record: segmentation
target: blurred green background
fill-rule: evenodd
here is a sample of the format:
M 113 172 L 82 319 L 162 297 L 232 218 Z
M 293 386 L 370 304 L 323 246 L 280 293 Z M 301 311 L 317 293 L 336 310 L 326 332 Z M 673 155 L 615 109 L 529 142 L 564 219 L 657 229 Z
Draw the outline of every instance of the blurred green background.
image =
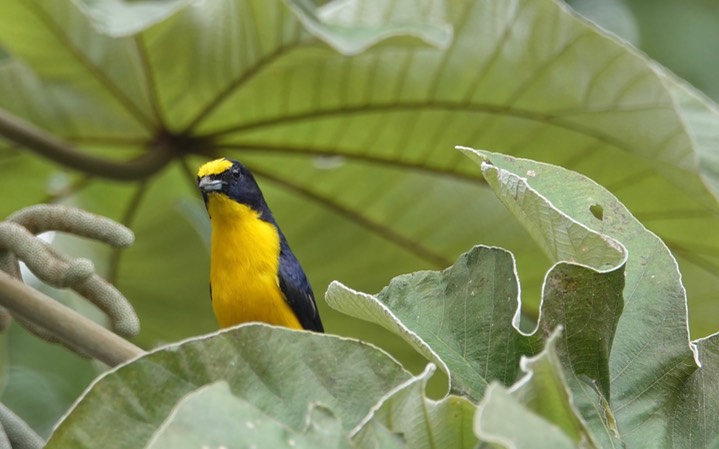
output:
M 569 2 L 578 12 L 625 39 L 712 98 L 719 99 L 719 10 L 719 3 L 708 0 L 689 0 L 681 2 L 666 0 L 578 0 Z M 14 325 L 3 339 L 5 354 L 2 401 L 46 436 L 56 420 L 102 368 L 67 352 L 62 348 L 39 342 Z M 125 271 L 119 271 L 120 287 L 130 299 L 147 297 L 141 286 L 152 281 L 156 287 L 177 281 L 169 276 L 156 276 L 144 255 L 162 253 L 169 259 L 178 257 L 172 250 L 178 239 L 188 231 L 208 235 L 201 204 L 193 185 L 185 182 L 185 175 L 178 166 L 162 173 L 163 180 L 186 189 L 187 200 L 179 204 L 165 200 L 171 196 L 159 182 L 149 183 L 147 197 L 141 208 L 154 208 L 150 211 L 140 210 L 132 224 L 138 233 L 151 233 L 158 238 L 126 253 Z M 390 266 L 383 267 L 382 257 L 370 261 L 353 258 L 351 244 L 344 260 L 354 261 L 354 265 L 328 260 L 322 251 L 313 251 L 313 241 L 302 241 L 300 259 L 307 265 L 325 265 L 325 270 L 333 273 L 331 278 L 310 275 L 319 303 L 328 282 L 339 279 L 362 291 L 375 292 L 382 288 L 395 273 Z M 140 343 L 148 346 L 177 338 L 188 337 L 200 330 L 211 332 L 215 327 L 208 298 L 202 297 L 196 301 L 207 301 L 206 314 L 189 316 L 181 310 L 151 310 L 155 307 L 164 308 L 166 303 L 143 302 L 141 306 L 146 312 L 164 316 L 164 320 L 175 325 L 170 338 L 165 331 L 156 333 L 151 326 L 144 328 Z M 377 327 L 360 323 L 348 324 L 348 320 L 329 310 L 321 304 L 324 321 L 329 332 L 358 336 L 380 344 L 391 351 L 413 371 L 418 372 L 424 363 L 396 339 Z M 115 208 L 104 201 L 110 188 L 112 197 L 130 200 L 135 193 L 134 186 L 117 183 L 87 189 L 81 206 L 95 212 L 113 215 Z M 182 274 L 184 281 L 205 285 L 207 277 L 207 249 L 199 239 L 184 242 L 180 254 L 189 250 L 199 255 L 193 260 L 183 259 L 186 266 Z M 63 239 L 58 242 L 71 253 L 94 254 L 100 269 L 107 271 L 100 261 L 107 260 L 108 250 L 73 239 Z M 274 210 L 280 224 L 295 221 L 286 231 L 291 244 L 295 233 L 306 235 L 304 231 L 292 231 L 309 225 L 300 212 L 309 215 L 314 211 Z M 290 195 L 276 184 L 270 183 L 263 187 L 268 197 L 281 198 Z M 385 241 L 378 239 L 360 244 L 376 248 L 377 254 L 398 249 L 386 249 Z M 436 268 L 407 257 L 406 270 Z M 51 290 L 51 294 L 78 307 L 83 307 L 70 295 Z M 316 238 L 338 242 L 348 237 L 328 232 Z M 13 204 L 13 198 L 3 197 L 3 210 L 17 208 L 23 204 Z M 184 218 L 169 226 L 160 219 L 168 214 Z M 436 192 L 438 196 L 455 187 L 436 182 Z M 55 183 L 65 189 L 71 181 L 58 174 Z M 36 183 L 30 187 L 38 190 L 39 197 L 44 196 L 45 186 Z M 437 375 L 434 380 L 436 392 L 441 390 L 442 379 Z M 38 160 L 38 171 L 50 171 L 49 166 Z M 373 268 L 366 276 L 356 276 L 369 265 Z M 203 159 L 195 158 L 193 166 L 199 165 Z M 481 233 L 476 234 L 476 243 L 481 243 Z M 467 248 L 456 248 L 457 254 Z
M 661 0 L 569 0 L 568 4 L 590 19 L 635 45 L 649 56 L 715 100 L 719 99 L 719 38 L 719 2 L 711 0 L 691 0 L 683 1 Z

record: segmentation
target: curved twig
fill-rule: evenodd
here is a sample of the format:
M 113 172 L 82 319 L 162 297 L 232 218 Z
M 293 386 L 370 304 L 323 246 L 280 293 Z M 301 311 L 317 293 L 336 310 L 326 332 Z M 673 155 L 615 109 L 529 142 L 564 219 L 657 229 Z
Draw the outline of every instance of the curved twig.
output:
M 45 282 L 51 285 L 61 288 L 68 287 L 83 281 L 92 275 L 94 271 L 94 265 L 87 259 L 64 260 L 56 257 L 51 251 L 49 246 L 37 238 L 24 227 L 12 222 L 0 222 L 0 250 L 7 250 L 25 262 L 29 269 Z
M 60 231 L 67 232 L 101 241 L 116 247 L 127 247 L 134 241 L 134 235 L 129 229 L 107 218 L 98 216 L 75 208 L 57 205 L 39 205 L 26 208 L 11 215 L 6 222 L 0 222 L 0 269 L 11 276 L 21 280 L 18 264 L 18 257 L 26 263 L 29 269 L 45 282 L 55 287 L 69 287 L 91 301 L 109 317 L 113 330 L 121 335 L 129 337 L 139 334 L 139 320 L 131 305 L 118 290 L 95 273 L 92 263 L 85 259 L 72 259 L 36 238 L 35 234 L 50 231 Z M 56 335 L 46 323 L 39 323 L 20 314 L 16 316 L 18 322 L 40 337 L 51 342 L 59 342 L 82 355 L 92 355 L 88 350 Z

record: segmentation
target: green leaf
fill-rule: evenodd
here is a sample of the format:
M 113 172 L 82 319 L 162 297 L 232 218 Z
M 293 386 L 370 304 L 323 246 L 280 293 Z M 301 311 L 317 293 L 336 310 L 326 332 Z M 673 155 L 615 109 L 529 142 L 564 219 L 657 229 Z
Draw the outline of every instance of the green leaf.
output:
M 450 376 L 451 391 L 479 400 L 487 384 L 495 379 L 507 385 L 516 379 L 519 357 L 536 351 L 541 334 L 547 335 L 558 325 L 564 325 L 573 339 L 567 339 L 561 347 L 575 376 L 585 376 L 598 383 L 605 398 L 610 396 L 609 358 L 617 322 L 623 308 L 624 266 L 627 254 L 621 244 L 583 225 L 560 211 L 521 179 L 507 172 L 499 173 L 488 169 L 484 172 L 490 184 L 498 189 L 498 193 L 523 219 L 523 223 L 559 262 L 546 277 L 538 332 L 531 336 L 522 335 L 518 330 L 518 282 L 512 256 L 503 250 L 478 246 L 464 255 L 451 267 L 442 272 L 420 272 L 395 278 L 377 297 L 356 292 L 338 283 L 331 284 L 326 296 L 327 303 L 341 312 L 379 324 L 400 336 L 423 355 L 438 364 Z M 577 265 L 582 262 L 596 266 Z
M 446 6 L 444 0 L 399 0 L 387 1 L 365 0 L 353 0 L 341 2 L 328 2 L 318 8 L 313 0 L 289 0 L 288 4 L 298 16 L 308 30 L 340 52 L 347 55 L 355 55 L 385 39 L 400 36 L 415 36 L 429 44 L 445 49 L 450 43 L 452 35 L 452 26 L 446 22 Z
M 301 432 L 294 431 L 266 414 L 249 402 L 234 396 L 227 382 L 222 381 L 196 389 L 181 399 L 146 447 L 150 449 L 193 449 L 203 447 L 235 447 L 300 448 L 351 448 L 351 444 L 340 422 L 329 409 L 318 406 L 312 406 L 307 417 L 307 428 Z
M 96 381 L 56 429 L 48 443 L 47 448 L 132 448 L 144 446 L 184 396 L 202 386 L 222 380 L 226 381 L 234 395 L 248 402 L 268 416 L 299 432 L 303 429 L 309 405 L 319 403 L 329 408 L 341 421 L 345 432 L 357 425 L 375 403 L 389 391 L 409 379 L 409 373 L 383 352 L 365 343 L 331 336 L 251 324 L 162 348 L 104 375 Z M 111 421 L 114 432 L 96 433 L 96 428 Z
M 546 334 L 552 326 L 563 325 L 572 337 L 565 340 L 562 350 L 562 355 L 566 355 L 568 365 L 575 376 L 581 380 L 585 376 L 593 383 L 597 384 L 605 400 L 609 400 L 611 379 L 609 367 L 610 355 L 616 329 L 624 304 L 622 295 L 625 273 L 622 265 L 617 269 L 604 273 L 598 273 L 580 266 L 559 263 L 548 275 L 545 282 L 540 324 L 544 329 Z
M 137 1 L 133 2 L 122 2 L 103 0 L 81 0 L 83 4 L 79 9 L 91 19 L 93 26 L 109 36 L 116 37 L 121 37 L 135 34 L 167 18 L 179 9 L 187 6 L 188 0 Z
M 557 341 L 560 337 L 561 331 L 556 331 L 546 342 L 545 348 L 535 357 L 522 360 L 522 370 L 527 374 L 512 387 L 508 389 L 496 383 L 490 385 L 485 396 L 479 405 L 474 421 L 474 429 L 480 440 L 498 443 L 507 448 L 594 448 L 598 447 L 572 403 L 571 393 L 562 373 L 562 368 L 556 350 Z
M 704 418 L 719 406 L 719 400 L 709 383 L 703 385 L 703 379 L 713 379 L 717 374 L 715 336 L 692 343 L 689 338 L 686 310 L 686 296 L 674 258 L 659 238 L 644 228 L 615 197 L 592 181 L 580 175 L 558 167 L 483 151 L 471 151 L 470 155 L 484 165 L 485 173 L 498 171 L 519 180 L 540 193 L 563 213 L 572 217 L 585 226 L 620 242 L 628 249 L 623 292 L 625 306 L 620 316 L 616 311 L 606 311 L 605 320 L 613 316 L 617 321 L 615 334 L 609 322 L 586 320 L 590 326 L 614 333 L 609 360 L 609 377 L 611 384 L 610 410 L 595 393 L 596 386 L 570 373 L 581 373 L 571 355 L 572 367 L 567 379 L 579 408 L 595 436 L 603 445 L 618 436 L 626 447 L 661 447 L 677 441 L 690 441 L 700 434 L 706 444 L 719 433 L 719 423 Z M 590 210 L 593 205 L 601 206 L 603 213 L 599 218 Z M 690 424 L 684 427 L 674 425 L 677 419 Z M 598 346 L 597 355 L 602 356 L 605 352 Z M 586 365 L 592 358 L 588 355 L 583 358 Z M 567 336 L 574 334 L 567 324 Z
M 480 406 L 481 414 L 474 428 L 480 439 L 494 443 L 501 447 L 509 449 L 538 448 L 564 448 L 573 449 L 577 447 L 569 437 L 559 429 L 551 425 L 548 421 L 541 418 L 522 406 L 521 402 L 511 396 L 507 390 L 499 384 L 494 383 L 488 387 L 485 398 Z
M 561 324 L 567 331 L 557 348 L 576 404 L 599 446 L 651 444 L 657 446 L 702 435 L 706 444 L 718 433 L 716 422 L 706 419 L 718 406 L 713 384 L 716 368 L 714 337 L 689 345 L 684 293 L 674 259 L 659 239 L 647 230 L 608 192 L 581 175 L 553 166 L 486 152 L 468 152 L 480 162 L 488 182 L 556 263 L 546 277 L 538 332 L 532 337 L 518 335 L 509 309 L 491 319 L 504 343 L 519 341 L 528 353 L 538 345 L 532 340 Z M 462 325 L 465 316 L 492 310 L 497 290 L 490 287 L 474 301 L 470 283 L 495 273 L 487 268 L 471 270 L 486 260 L 495 260 L 491 248 L 477 247 L 444 273 L 422 272 L 397 278 L 377 297 L 361 294 L 334 283 L 328 291 L 328 302 L 345 312 L 378 323 L 400 335 L 428 358 L 442 361 L 455 391 L 458 385 L 482 385 L 481 371 L 466 370 L 466 366 L 477 362 L 476 354 L 494 354 L 479 329 Z M 520 351 L 503 353 L 508 367 L 519 360 Z M 463 392 L 481 398 L 482 389 Z M 697 360 L 703 363 L 700 368 L 690 347 L 697 345 Z
M 551 260 L 557 264 L 546 276 L 543 291 L 543 316 L 539 324 L 550 327 L 544 331 L 549 332 L 553 326 L 565 325 L 568 333 L 577 337 L 567 341 L 570 367 L 576 376 L 586 375 L 598 383 L 605 399 L 610 397 L 609 357 L 618 320 L 624 306 L 622 293 L 625 277 L 623 269 L 628 254 L 622 244 L 608 236 L 598 233 L 568 216 L 530 186 L 527 180 L 510 171 L 498 169 L 487 161 L 482 161 L 483 174 L 500 199 L 525 227 Z M 603 220 L 603 204 L 591 204 L 588 211 L 598 220 Z M 557 174 L 542 170 L 539 175 L 550 179 L 550 183 L 557 184 L 562 181 Z M 564 193 L 562 199 L 580 202 L 581 196 Z M 464 149 L 470 157 L 483 157 L 478 153 Z M 535 178 L 538 174 L 535 170 L 528 170 L 526 176 Z M 583 307 L 569 307 L 572 303 L 586 305 Z M 575 326 L 584 331 L 575 333 Z M 554 303 L 556 307 L 546 307 Z M 573 264 L 558 263 L 567 261 Z
M 494 443 L 501 447 L 509 449 L 536 448 L 569 448 L 574 449 L 577 447 L 570 438 L 558 428 L 552 426 L 549 422 L 534 414 L 522 406 L 521 402 L 511 396 L 507 390 L 499 384 L 493 383 L 487 390 L 485 398 L 480 406 L 481 413 L 479 423 L 475 425 L 475 430 L 481 440 Z
M 711 119 L 719 113 L 716 105 L 684 82 L 677 82 L 665 74 L 664 82 L 667 88 L 676 103 L 681 109 L 686 131 L 695 144 L 697 161 L 697 168 L 703 182 L 715 197 L 719 196 L 719 158 L 713 149 L 719 139 L 719 132 Z
M 379 424 L 392 432 L 404 436 L 407 446 L 414 449 L 441 448 L 471 449 L 476 447 L 477 441 L 472 432 L 472 420 L 476 407 L 465 398 L 450 395 L 437 402 L 425 396 L 427 382 L 435 370 L 434 365 L 429 365 L 422 374 L 409 380 L 382 398 L 371 412 L 357 427 L 353 432 L 353 440 L 360 447 L 379 447 L 368 444 L 375 436 L 375 427 Z
M 448 266 L 461 251 L 480 241 L 513 250 L 523 277 L 526 310 L 536 316 L 547 263 L 541 251 L 526 243 L 526 234 L 485 189 L 477 171 L 450 147 L 461 143 L 561 164 L 587 174 L 611 189 L 648 226 L 664 238 L 679 259 L 690 296 L 693 333 L 704 336 L 715 328 L 718 255 L 715 144 L 719 117 L 715 106 L 628 46 L 575 16 L 558 0 L 491 0 L 446 2 L 436 15 L 397 0 L 397 14 L 372 15 L 379 9 L 359 7 L 369 2 L 329 1 L 318 26 L 365 32 L 376 44 L 351 58 L 334 50 L 308 28 L 298 14 L 279 1 L 136 2 L 49 0 L 6 0 L 0 3 L 0 45 L 9 54 L 0 65 L 0 107 L 73 143 L 83 153 L 123 162 L 155 150 L 158 142 L 172 144 L 174 171 L 127 186 L 95 178 L 48 195 L 47 183 L 56 172 L 77 166 L 33 161 L 25 148 L 10 150 L 18 164 L 5 166 L 0 186 L 13 192 L 1 206 L 7 211 L 41 200 L 58 199 L 121 218 L 137 227 L 138 248 L 118 259 L 118 282 L 140 309 L 146 332 L 139 341 L 148 345 L 206 331 L 213 326 L 205 275 L 207 260 L 199 237 L 173 206 L 189 199 L 199 202 L 192 171 L 203 159 L 221 154 L 240 158 L 257 173 L 268 200 L 317 291 L 336 278 L 366 291 L 378 291 L 390 273 Z M 416 33 L 379 42 L 387 29 L 398 31 L 399 17 L 441 39 L 447 24 L 453 33 L 447 47 L 406 44 Z M 376 332 L 321 309 L 329 331 L 373 338 Z M 131 195 L 149 186 L 161 195 Z M 677 336 L 685 331 L 671 318 Z
M 592 267 L 598 270 L 615 267 L 624 264 L 626 259 L 626 252 L 620 243 L 606 236 L 591 230 L 571 218 L 556 208 L 538 192 L 530 187 L 525 179 L 509 171 L 498 170 L 489 163 L 482 162 L 483 175 L 498 197 L 523 225 L 552 262 L 567 261 Z M 593 205 L 589 207 L 593 215 L 603 215 L 602 205 Z M 537 174 L 528 170 L 527 177 L 533 177 Z M 463 149 L 471 156 L 475 154 L 471 150 Z
M 511 325 L 518 311 L 518 286 L 511 254 L 501 249 L 478 246 L 463 255 L 453 266 L 442 272 L 419 272 L 397 277 L 377 297 L 352 290 L 337 282 L 331 284 L 326 295 L 327 304 L 339 311 L 380 325 L 400 336 L 420 353 L 440 366 L 449 375 L 452 392 L 478 400 L 489 382 L 496 379 L 508 384 L 515 380 L 518 367 L 517 362 L 521 354 L 531 353 L 531 343 Z
M 668 401 L 665 422 L 671 426 L 665 437 L 665 444 L 669 447 L 716 447 L 719 443 L 719 425 L 715 419 L 719 410 L 719 333 L 708 338 L 699 340 L 692 343 L 692 350 L 696 352 L 697 361 L 701 363 L 700 368 L 695 370 L 685 379 L 678 383 L 675 395 Z
M 556 426 L 572 439 L 575 444 L 581 443 L 588 446 L 596 447 L 588 428 L 578 413 L 573 403 L 571 393 L 563 373 L 560 358 L 557 352 L 557 342 L 561 337 L 563 330 L 559 326 L 545 342 L 545 347 L 537 356 L 529 358 L 523 358 L 520 363 L 522 371 L 527 374 L 511 388 L 512 395 L 516 397 L 528 408 Z
M 317 289 L 338 277 L 373 292 L 386 282 L 386 274 L 446 266 L 478 239 L 514 251 L 525 280 L 526 308 L 536 314 L 546 265 L 541 253 L 521 242 L 525 234 L 485 192 L 477 192 L 478 176 L 451 147 L 462 144 L 529 156 L 574 168 L 608 186 L 654 230 L 666 238 L 680 259 L 692 297 L 692 317 L 699 335 L 713 330 L 712 314 L 719 261 L 712 249 L 716 226 L 716 161 L 712 157 L 719 114 L 714 106 L 628 46 L 577 17 L 556 0 L 425 1 L 421 9 L 413 2 L 332 1 L 318 7 L 311 3 L 256 0 L 134 2 L 50 0 L 6 0 L 0 6 L 0 44 L 13 56 L 0 66 L 0 106 L 74 143 L 80 151 L 124 161 L 154 149 L 156 141 L 170 142 L 190 173 L 183 173 L 185 187 L 159 176 L 156 186 L 178 201 L 199 197 L 188 182 L 201 159 L 219 154 L 238 157 L 255 170 L 279 221 Z M 173 308 L 201 318 L 195 325 L 189 320 L 165 320 L 141 341 L 167 340 L 206 330 L 211 320 L 203 279 L 168 285 L 158 275 L 135 283 L 139 303 L 152 303 L 156 296 L 173 297 Z M 100 207 L 84 187 L 61 193 L 79 205 L 110 209 L 116 217 L 150 216 L 166 223 L 177 223 L 176 214 L 152 201 L 140 211 L 114 184 L 95 179 L 87 184 L 109 191 Z M 362 42 L 380 42 L 353 57 L 338 53 L 313 33 L 308 17 L 340 36 L 362 31 Z M 8 183 L 44 182 L 29 166 L 7 172 Z M 28 204 L 44 197 L 35 189 L 23 189 L 13 201 Z M 147 307 L 140 319 L 160 322 L 168 307 Z M 200 240 L 188 225 L 176 230 L 182 243 Z M 158 240 L 163 232 L 144 227 L 137 242 Z M 404 44 L 421 32 L 424 40 L 441 47 Z M 120 281 L 136 261 L 120 258 Z M 327 328 L 348 329 L 348 325 L 333 314 Z M 200 271 L 189 263 L 177 273 L 182 279 Z M 384 258 L 369 269 L 366 262 L 381 250 Z M 147 264 L 163 266 L 162 249 Z M 394 34 L 384 45 L 387 29 Z
M 407 449 L 404 439 L 401 435 L 392 432 L 379 422 L 371 420 L 365 423 L 360 431 L 353 439 L 353 443 L 360 449 Z
M 1 22 L 0 41 L 13 56 L 20 58 L 21 66 L 27 66 L 33 71 L 32 82 L 24 81 L 16 86 L 22 92 L 29 92 L 38 85 L 45 95 L 34 95 L 24 98 L 26 113 L 48 117 L 42 125 L 62 135 L 85 136 L 89 135 L 125 139 L 130 137 L 147 138 L 153 121 L 149 92 L 141 77 L 142 61 L 133 40 L 128 38 L 115 39 L 98 32 L 76 3 L 69 0 L 53 1 L 34 0 L 29 2 L 4 2 L 0 7 Z M 7 70 L 14 71 L 20 69 L 11 64 Z M 44 109 L 49 112 L 41 113 L 36 109 Z

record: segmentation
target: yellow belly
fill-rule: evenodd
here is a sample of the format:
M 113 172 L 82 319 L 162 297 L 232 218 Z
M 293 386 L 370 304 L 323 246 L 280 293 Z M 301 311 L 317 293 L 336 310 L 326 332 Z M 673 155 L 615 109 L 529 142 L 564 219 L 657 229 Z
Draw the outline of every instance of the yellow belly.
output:
M 221 194 L 210 194 L 208 200 L 208 210 L 212 225 L 210 278 L 212 293 L 212 304 L 215 315 L 221 328 L 246 322 L 257 321 L 298 329 L 302 328 L 296 316 L 282 294 L 279 284 L 278 276 L 280 243 L 278 232 L 272 224 L 259 219 L 259 214 L 247 206 L 236 202 Z

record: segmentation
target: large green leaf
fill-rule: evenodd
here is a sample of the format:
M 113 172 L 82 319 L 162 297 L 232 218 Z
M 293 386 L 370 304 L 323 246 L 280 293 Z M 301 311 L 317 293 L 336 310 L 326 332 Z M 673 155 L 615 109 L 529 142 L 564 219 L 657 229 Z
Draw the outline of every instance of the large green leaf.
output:
M 327 300 L 341 311 L 380 324 L 399 335 L 426 357 L 438 362 L 449 374 L 452 390 L 476 398 L 485 394 L 485 385 L 495 379 L 509 385 L 514 378 L 503 377 L 501 369 L 516 369 L 521 355 L 537 349 L 536 335 L 547 335 L 559 324 L 566 330 L 557 345 L 574 403 L 600 447 L 662 447 L 678 443 L 689 448 L 699 438 L 705 446 L 719 433 L 716 421 L 704 419 L 719 408 L 716 393 L 716 336 L 690 344 L 687 326 L 686 299 L 675 261 L 660 239 L 644 228 L 611 194 L 587 178 L 559 167 L 487 152 L 463 150 L 480 163 L 487 182 L 550 257 L 557 262 L 546 276 L 538 332 L 532 336 L 520 335 L 510 312 L 497 306 L 511 297 L 485 279 L 494 279 L 498 284 L 517 281 L 488 268 L 487 262 L 497 259 L 497 249 L 477 247 L 444 272 L 427 272 L 397 277 L 377 297 L 354 291 L 337 283 L 329 288 Z M 482 327 L 473 324 L 489 318 Z M 496 342 L 486 336 L 499 336 Z
M 530 337 L 518 331 L 519 286 L 513 258 L 504 250 L 479 246 L 464 255 L 451 267 L 441 272 L 420 272 L 397 277 L 375 297 L 352 290 L 339 283 L 331 284 L 326 297 L 329 304 L 340 311 L 381 325 L 399 336 L 426 357 L 439 364 L 449 376 L 452 391 L 478 400 L 491 380 L 509 384 L 516 379 L 519 358 L 524 354 L 531 354 L 541 345 L 538 336 L 547 335 L 558 325 L 563 325 L 573 337 L 562 344 L 576 376 L 586 376 L 597 383 L 605 397 L 610 397 L 609 355 L 616 326 L 623 304 L 625 250 L 618 242 L 585 226 L 565 214 L 522 180 L 507 172 L 484 172 L 488 182 L 508 204 L 557 264 L 546 276 L 539 331 Z
M 554 0 L 427 1 L 425 9 L 415 9 L 400 1 L 376 10 L 369 2 L 331 2 L 318 10 L 308 2 L 289 2 L 289 9 L 280 1 L 144 2 L 140 5 L 104 1 L 90 2 L 82 8 L 72 1 L 8 0 L 0 7 L 0 41 L 14 58 L 2 66 L 1 106 L 60 135 L 91 153 L 124 160 L 145 151 L 161 135 L 175 145 L 179 155 L 221 153 L 240 157 L 259 173 L 272 204 L 318 289 L 334 278 L 362 280 L 363 288 L 378 288 L 388 272 L 449 264 L 458 252 L 480 239 L 513 249 L 527 278 L 525 291 L 538 291 L 545 265 L 536 251 L 516 245 L 519 227 L 498 225 L 507 219 L 485 194 L 470 208 L 465 199 L 476 196 L 477 177 L 450 147 L 460 143 L 527 155 L 578 169 L 609 187 L 654 229 L 666 236 L 686 267 L 697 304 L 706 304 L 715 285 L 713 254 L 698 255 L 697 250 L 716 244 L 703 238 L 715 227 L 715 162 L 699 155 L 708 154 L 715 140 L 694 138 L 716 128 L 717 114 L 712 106 L 629 48 L 576 17 Z M 209 329 L 210 318 L 173 330 L 159 316 L 161 308 L 187 310 L 189 316 L 208 315 L 205 285 L 182 283 L 168 293 L 167 286 L 143 281 L 141 302 L 158 301 L 154 311 L 143 316 L 154 337 L 170 338 Z M 304 30 L 310 18 L 354 44 L 370 36 L 370 42 L 393 37 L 350 58 L 325 45 L 326 32 Z M 163 180 L 157 187 L 175 198 L 189 194 L 181 182 Z M 136 202 L 108 197 L 116 217 Z M 162 232 L 146 230 L 138 234 L 138 246 L 158 238 Z M 368 271 L 366 261 L 382 247 L 383 263 Z M 178 251 L 177 257 L 187 260 L 201 257 L 193 247 Z M 711 329 L 702 312 L 695 321 L 700 333 Z M 398 38 L 416 34 L 413 30 L 423 30 L 425 43 Z M 168 209 L 157 220 L 177 223 L 178 216 Z M 186 228 L 183 242 L 198 238 Z M 453 26 L 452 40 L 446 41 L 447 24 Z M 191 171 L 201 159 L 187 159 Z M 28 173 L 19 169 L 8 179 Z M 692 96 L 694 107 L 681 98 Z M 342 263 L 324 264 L 330 257 Z M 120 278 L 121 287 L 132 285 Z
M 2 142 L 0 188 L 7 193 L 0 202 L 0 215 L 41 200 L 66 201 L 134 224 L 138 244 L 110 266 L 121 288 L 138 307 L 144 330 L 138 342 L 148 345 L 214 329 L 206 283 L 207 257 L 196 229 L 186 222 L 203 208 L 194 189 L 194 168 L 209 156 L 226 155 L 240 158 L 256 171 L 273 210 L 318 292 L 336 278 L 367 291 L 377 291 L 392 273 L 447 266 L 462 251 L 478 242 L 509 248 L 516 255 L 528 312 L 536 316 L 547 260 L 534 246 L 522 244 L 527 236 L 482 186 L 478 171 L 450 148 L 459 143 L 561 164 L 591 176 L 613 192 L 648 226 L 666 240 L 679 259 L 690 294 L 690 316 L 695 335 L 705 335 L 714 329 L 717 282 L 717 162 L 713 159 L 718 116 L 715 106 L 631 48 L 572 14 L 561 2 L 553 0 L 426 0 L 420 10 L 411 2 L 331 1 L 318 8 L 308 1 L 253 0 L 117 2 L 113 0 L 5 0 L 0 3 L 0 107 L 72 143 L 81 154 L 124 162 L 169 144 L 175 157 L 171 169 L 155 177 L 152 169 L 138 175 L 138 184 L 121 184 L 95 176 L 90 165 L 66 154 L 46 154 L 60 166 Z M 328 331 L 366 337 L 402 351 L 375 329 L 356 325 L 320 305 Z M 333 45 L 339 33 L 349 47 Z
M 198 389 L 183 398 L 155 434 L 146 448 L 151 449 L 195 449 L 201 447 L 252 447 L 313 449 L 322 448 L 351 449 L 350 442 L 341 424 L 330 411 L 321 407 L 311 406 L 305 429 L 301 432 L 291 430 L 280 422 L 268 416 L 249 402 L 234 396 L 226 382 L 218 382 Z
M 368 442 L 373 441 L 376 431 L 376 426 L 380 426 L 392 432 L 403 436 L 408 447 L 413 449 L 436 448 L 472 449 L 476 447 L 477 441 L 472 432 L 472 421 L 476 406 L 465 398 L 451 395 L 437 401 L 425 397 L 426 383 L 436 368 L 430 364 L 422 374 L 406 382 L 382 398 L 368 416 L 357 427 L 353 434 L 353 440 L 361 447 L 369 447 Z
M 494 442 L 505 448 L 594 448 L 598 447 L 573 405 L 571 395 L 562 373 L 562 369 L 556 351 L 556 342 L 562 331 L 554 333 L 547 341 L 545 348 L 536 357 L 523 360 L 522 367 L 526 374 L 510 390 L 496 383 L 489 386 L 487 393 L 479 405 L 474 421 L 474 430 L 483 441 Z
M 614 336 L 609 357 L 609 373 L 611 384 L 611 397 L 605 394 L 605 401 L 595 395 L 596 388 L 579 377 L 583 367 L 570 357 L 572 375 L 567 378 L 581 410 L 598 439 L 618 437 L 627 447 L 693 446 L 698 434 L 705 445 L 719 433 L 719 424 L 714 420 L 705 420 L 706 415 L 719 406 L 713 383 L 698 384 L 717 377 L 716 341 L 719 334 L 690 343 L 686 311 L 686 296 L 674 258 L 659 238 L 644 228 L 614 196 L 587 178 L 557 167 L 487 152 L 477 152 L 469 150 L 468 154 L 481 162 L 485 176 L 512 179 L 538 191 L 560 210 L 574 218 L 583 225 L 625 244 L 628 251 L 624 292 L 624 309 L 620 317 L 610 312 L 616 321 L 616 331 L 603 320 L 586 322 L 588 326 L 602 326 Z M 502 200 L 511 203 L 517 199 L 499 192 Z M 677 419 L 688 424 L 684 426 L 675 426 Z
M 586 375 L 598 383 L 605 399 L 610 397 L 609 358 L 617 324 L 624 305 L 622 291 L 625 281 L 625 271 L 614 269 L 625 264 L 628 252 L 618 241 L 598 232 L 606 232 L 604 228 L 592 230 L 580 222 L 570 218 L 562 209 L 568 201 L 579 204 L 587 199 L 584 195 L 565 191 L 561 198 L 556 198 L 557 206 L 531 187 L 526 179 L 510 171 L 497 169 L 488 161 L 482 161 L 482 167 L 485 178 L 501 200 L 524 226 L 551 260 L 557 262 L 568 261 L 573 263 L 556 265 L 544 280 L 543 303 L 541 325 L 548 331 L 547 325 L 563 324 L 574 338 L 567 340 L 569 360 L 573 373 L 578 376 Z M 543 176 L 551 186 L 565 180 L 561 172 L 537 171 L 528 167 L 525 174 L 529 177 Z M 587 208 L 596 220 L 604 220 L 604 204 L 593 203 Z M 584 304 L 581 308 L 566 306 L 569 304 Z M 469 156 L 477 156 L 470 149 Z M 603 191 L 598 185 L 593 190 Z M 599 271 L 589 270 L 585 267 L 590 267 Z
M 196 338 L 160 349 L 103 375 L 88 390 L 54 432 L 48 443 L 47 448 L 129 448 L 144 447 L 165 421 L 182 398 L 201 387 L 219 381 L 226 381 L 235 396 L 251 403 L 253 407 L 291 429 L 303 431 L 309 405 L 319 403 L 333 411 L 340 420 L 345 432 L 357 425 L 376 402 L 388 392 L 410 378 L 410 374 L 385 353 L 365 343 L 337 337 L 250 324 L 211 335 Z M 97 432 L 97 428 L 104 428 L 109 422 L 112 426 L 113 432 Z M 187 399 L 176 412 L 188 411 Z M 246 407 L 231 401 L 230 407 Z
M 445 0 L 397 0 L 390 2 L 371 0 L 353 0 L 342 2 L 329 2 L 320 7 L 310 0 L 294 0 L 286 3 L 296 12 L 298 17 L 310 32 L 344 54 L 356 54 L 388 38 L 415 36 L 429 44 L 444 48 L 451 42 L 452 28 L 445 20 Z
M 478 400 L 490 381 L 496 379 L 508 384 L 515 380 L 518 368 L 519 355 L 532 352 L 533 344 L 540 344 L 523 336 L 512 326 L 518 306 L 518 285 L 511 255 L 501 249 L 478 246 L 462 256 L 453 266 L 442 272 L 419 272 L 397 277 L 376 297 L 353 290 L 337 282 L 330 285 L 326 297 L 330 306 L 342 312 L 380 325 L 397 334 L 420 353 L 437 364 L 449 375 L 452 392 Z

